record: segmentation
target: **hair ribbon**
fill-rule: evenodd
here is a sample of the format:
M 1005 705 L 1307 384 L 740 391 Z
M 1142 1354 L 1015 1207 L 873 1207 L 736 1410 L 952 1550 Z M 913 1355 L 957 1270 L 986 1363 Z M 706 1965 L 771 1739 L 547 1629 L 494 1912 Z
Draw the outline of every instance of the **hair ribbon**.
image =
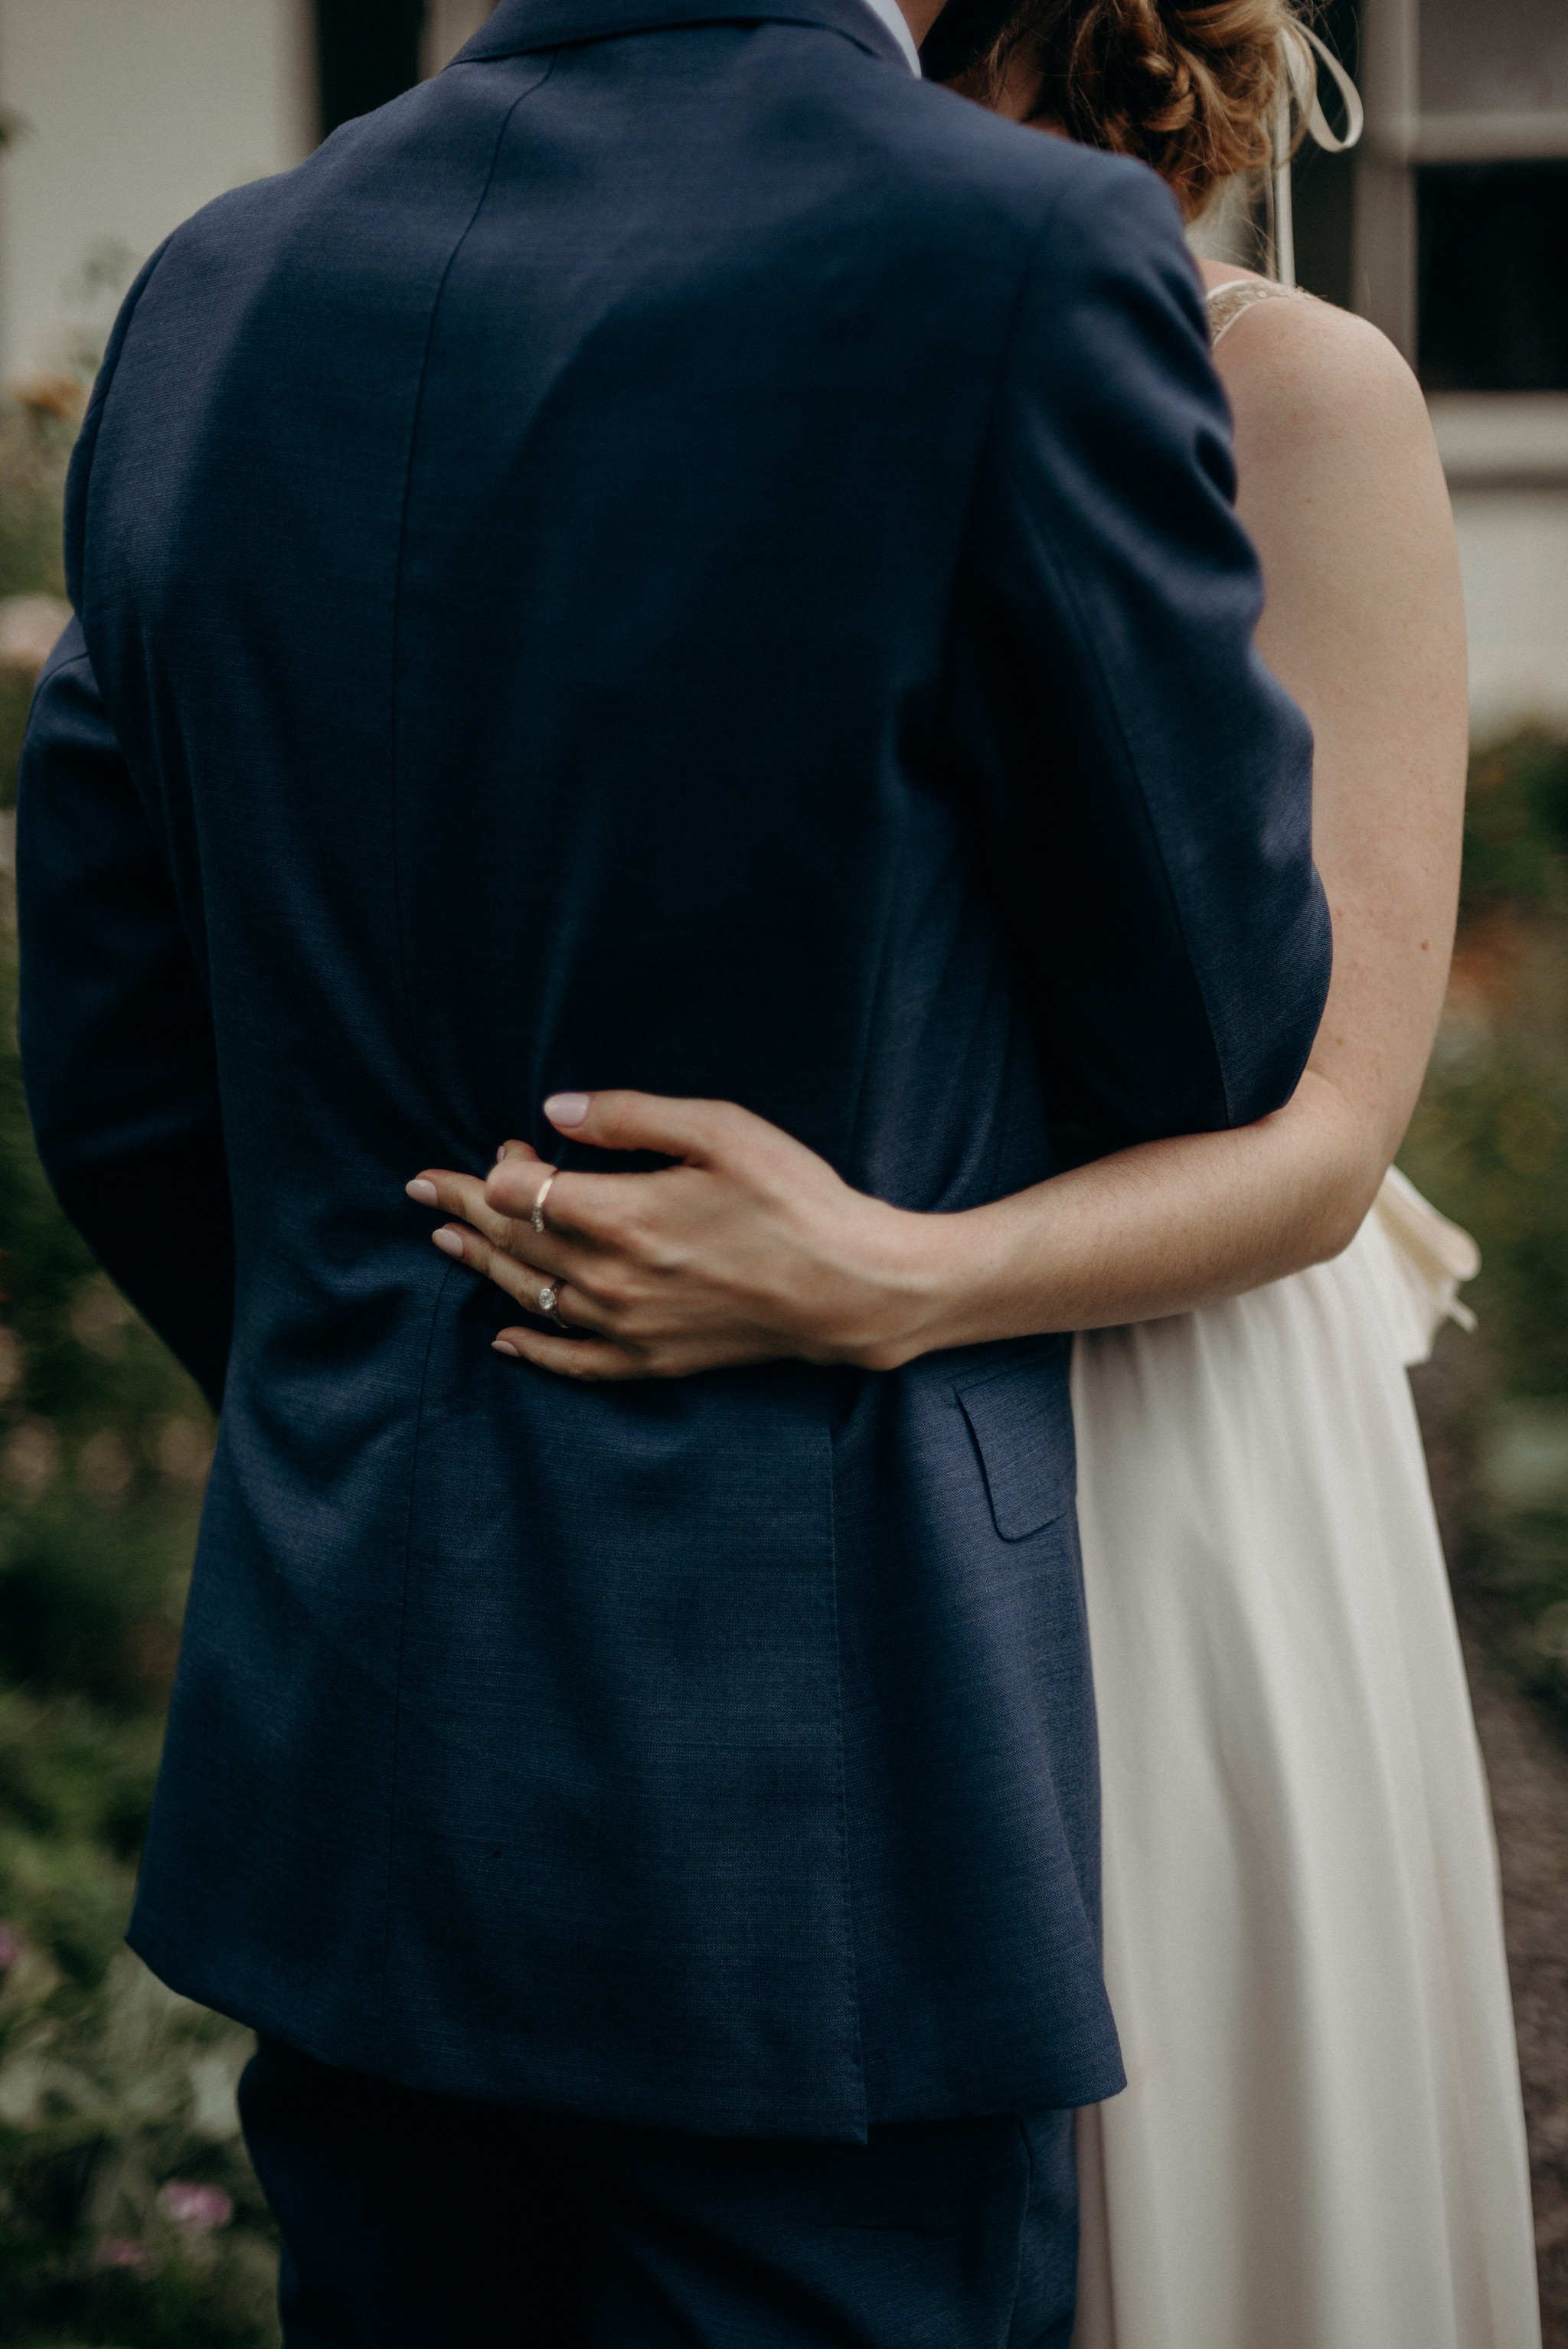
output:
M 1291 181 L 1291 122 L 1293 105 L 1305 121 L 1307 133 L 1318 147 L 1328 153 L 1345 152 L 1358 143 L 1365 127 L 1365 108 L 1353 79 L 1319 36 L 1307 25 L 1295 20 L 1280 35 L 1287 88 L 1280 101 L 1274 127 L 1274 164 L 1271 190 L 1271 243 L 1275 280 L 1289 288 L 1295 285 L 1294 224 Z M 1346 124 L 1343 138 L 1331 129 L 1317 91 L 1321 67 L 1326 66 L 1345 106 Z

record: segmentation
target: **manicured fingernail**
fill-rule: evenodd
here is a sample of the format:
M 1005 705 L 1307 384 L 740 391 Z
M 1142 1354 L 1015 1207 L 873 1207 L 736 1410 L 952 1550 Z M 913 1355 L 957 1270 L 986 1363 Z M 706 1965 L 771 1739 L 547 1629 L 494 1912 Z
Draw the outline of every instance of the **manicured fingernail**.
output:
M 492 1342 L 492 1350 L 512 1359 L 521 1359 L 518 1349 L 504 1340 L 499 1339 Z
M 438 1206 L 438 1195 L 435 1185 L 425 1178 L 418 1178 L 406 1185 L 407 1195 L 418 1204 L 428 1206 Z
M 579 1125 L 586 1119 L 591 1104 L 591 1097 L 582 1092 L 566 1092 L 548 1097 L 543 1105 L 545 1114 L 555 1126 L 568 1128 Z
M 503 1161 L 507 1154 L 507 1145 L 503 1143 L 496 1151 L 496 1164 Z
M 449 1256 L 459 1257 L 463 1254 L 463 1243 L 459 1235 L 449 1227 L 437 1230 L 432 1237 L 437 1247 Z

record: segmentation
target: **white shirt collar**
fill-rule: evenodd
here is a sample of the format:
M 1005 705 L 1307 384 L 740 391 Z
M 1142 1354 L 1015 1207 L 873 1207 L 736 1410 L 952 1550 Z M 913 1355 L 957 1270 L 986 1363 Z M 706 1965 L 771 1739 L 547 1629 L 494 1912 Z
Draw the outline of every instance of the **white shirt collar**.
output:
M 922 72 L 919 52 L 903 12 L 894 0 L 862 0 L 862 4 L 877 17 L 896 40 L 914 76 L 920 78 Z

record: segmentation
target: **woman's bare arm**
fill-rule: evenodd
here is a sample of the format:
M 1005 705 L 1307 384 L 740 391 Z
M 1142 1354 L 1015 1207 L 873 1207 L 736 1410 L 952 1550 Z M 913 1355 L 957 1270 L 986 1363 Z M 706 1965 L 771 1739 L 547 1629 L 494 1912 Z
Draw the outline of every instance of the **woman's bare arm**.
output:
M 1367 323 L 1318 303 L 1258 305 L 1235 321 L 1217 353 L 1234 404 L 1241 511 L 1259 547 L 1268 592 L 1258 650 L 1305 709 L 1315 733 L 1315 851 L 1333 910 L 1336 950 L 1333 985 L 1309 1068 L 1339 1092 L 1367 1138 L 1363 1184 L 1346 1203 L 1357 1221 L 1401 1140 L 1420 1088 L 1445 990 L 1458 892 L 1469 726 L 1462 600 L 1450 509 L 1425 407 L 1413 377 L 1384 337 Z
M 1217 353 L 1234 405 L 1241 512 L 1259 548 L 1268 590 L 1258 649 L 1307 713 L 1315 730 L 1315 851 L 1335 918 L 1332 989 L 1305 1079 L 1287 1110 L 1240 1133 L 1192 1137 L 1125 1153 L 983 1213 L 997 1219 L 1001 1283 L 1057 1293 L 1070 1328 L 1155 1316 L 1233 1294 L 1337 1253 L 1358 1228 L 1407 1126 L 1424 1073 L 1446 984 L 1458 888 L 1468 717 L 1462 606 L 1449 505 L 1424 406 L 1411 374 L 1376 328 L 1325 305 L 1266 303 L 1241 315 Z
M 575 1376 L 668 1375 L 783 1353 L 886 1368 L 939 1346 L 1156 1318 L 1243 1291 L 1339 1252 L 1365 1216 L 1414 1107 L 1441 1004 L 1457 896 L 1467 725 L 1462 610 L 1449 502 L 1420 394 L 1404 364 L 1375 328 L 1324 305 L 1268 302 L 1237 319 L 1217 354 L 1235 408 L 1241 512 L 1260 547 L 1268 594 L 1258 648 L 1311 719 L 1315 734 L 1315 845 L 1336 926 L 1334 984 L 1306 1075 L 1287 1108 L 1247 1129 L 1142 1145 L 959 1216 L 913 1216 L 862 1197 L 789 1138 L 734 1107 L 601 1093 L 570 1132 L 606 1146 L 661 1148 L 684 1163 L 651 1177 L 562 1175 L 542 1240 L 524 1221 L 544 1170 L 516 1144 L 488 1182 L 428 1174 L 418 1194 L 468 1222 L 437 1237 L 531 1308 L 543 1280 L 564 1280 L 566 1317 L 607 1340 L 600 1346 L 523 1328 L 502 1333 L 510 1350 Z

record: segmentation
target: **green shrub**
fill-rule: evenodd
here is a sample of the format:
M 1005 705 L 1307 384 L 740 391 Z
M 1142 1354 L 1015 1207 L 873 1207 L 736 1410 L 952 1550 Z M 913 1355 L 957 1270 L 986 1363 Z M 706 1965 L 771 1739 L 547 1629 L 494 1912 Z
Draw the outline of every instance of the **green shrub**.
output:
M 1467 798 L 1463 894 L 1467 918 L 1501 903 L 1568 909 L 1568 744 L 1532 730 L 1480 753 L 1472 760 Z
M 1481 1273 L 1465 1293 L 1480 1321 L 1470 1445 L 1476 1463 L 1465 1511 L 1460 1572 L 1484 1607 L 1499 1657 L 1568 1730 L 1568 745 L 1533 731 L 1476 756 L 1468 800 L 1461 920 L 1449 1011 L 1400 1162 L 1436 1204 L 1476 1235 L 1483 1257 Z
M 1509 1392 L 1532 1394 L 1568 1393 L 1568 1036 L 1524 1035 L 1503 1029 L 1489 1037 L 1462 1030 L 1442 1036 L 1400 1162 L 1438 1205 L 1475 1234 L 1482 1252 L 1482 1272 L 1465 1294 L 1482 1321 Z
M 55 1204 L 31 1144 L 15 1042 L 15 937 L 7 883 L 0 878 L 0 2341 L 39 2349 L 265 2349 L 276 2340 L 273 2230 L 238 2137 L 232 2086 L 252 2044 L 247 2033 L 162 1989 L 122 1943 L 144 1834 L 212 1427 L 201 1397 L 101 1273 Z M 59 507 L 70 423 L 43 407 L 0 416 L 0 595 L 59 591 Z M 0 806 L 9 805 L 29 694 L 27 680 L 0 675 Z

